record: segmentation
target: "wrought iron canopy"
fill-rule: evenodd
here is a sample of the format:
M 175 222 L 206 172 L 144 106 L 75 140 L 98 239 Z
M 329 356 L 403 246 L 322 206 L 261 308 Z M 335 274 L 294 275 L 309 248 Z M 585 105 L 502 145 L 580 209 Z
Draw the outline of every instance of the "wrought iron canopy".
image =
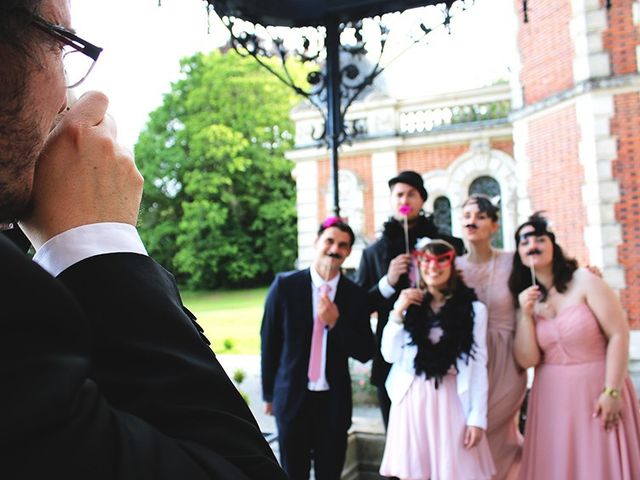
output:
M 241 55 L 250 55 L 263 66 L 319 109 L 324 119 L 324 130 L 317 140 L 323 138 L 329 150 L 335 215 L 340 216 L 338 184 L 338 148 L 344 141 L 358 134 L 357 128 L 345 125 L 345 116 L 350 105 L 385 70 L 380 61 L 390 31 L 382 20 L 382 14 L 410 9 L 415 7 L 438 6 L 442 14 L 442 27 L 449 29 L 451 18 L 450 8 L 456 3 L 464 11 L 474 0 L 267 0 L 258 2 L 254 0 L 205 0 L 208 9 L 214 9 L 230 32 L 230 45 Z M 320 46 L 314 46 L 308 37 L 304 36 L 302 50 L 286 48 L 284 39 L 271 37 L 272 48 L 264 46 L 265 39 L 256 34 L 255 26 L 274 27 L 315 28 L 324 40 Z M 368 48 L 363 29 L 363 18 L 371 18 L 378 26 L 379 56 L 367 73 L 362 70 L 360 60 L 366 55 Z M 310 73 L 307 79 L 312 88 L 308 90 L 296 85 L 287 69 L 287 59 L 296 56 L 300 62 L 314 62 L 320 68 Z M 263 59 L 274 56 L 279 57 L 282 64 L 282 72 L 278 72 Z M 341 37 L 347 28 L 352 31 L 356 43 L 348 45 L 341 43 Z M 424 37 L 432 31 L 432 27 L 420 23 Z M 255 25 L 246 30 L 243 21 Z M 341 60 L 342 53 L 348 57 Z
M 367 52 L 361 33 L 363 18 L 372 18 L 379 23 L 381 51 L 382 53 L 389 31 L 379 18 L 384 14 L 419 7 L 440 5 L 444 9 L 443 25 L 448 28 L 451 20 L 450 9 L 456 3 L 472 4 L 473 0 L 244 0 L 205 0 L 208 13 L 212 8 L 221 17 L 231 36 L 230 45 L 242 55 L 250 55 L 277 77 L 320 109 L 325 119 L 325 128 L 322 134 L 329 148 L 332 171 L 335 215 L 339 217 L 338 172 L 338 147 L 349 137 L 358 133 L 356 128 L 349 130 L 344 121 L 347 110 L 351 104 L 384 69 L 378 60 L 369 73 L 362 74 L 354 62 L 347 61 L 345 65 L 341 65 L 340 53 L 345 52 L 353 57 L 360 57 Z M 290 54 L 284 46 L 283 39 L 273 38 L 274 47 L 269 49 L 262 46 L 262 40 L 252 31 L 234 32 L 234 23 L 238 19 L 257 25 L 283 27 L 313 27 L 324 30 L 324 57 L 321 53 L 309 54 L 310 42 L 305 37 L 303 51 L 298 53 L 301 62 L 325 60 L 325 70 L 313 72 L 308 79 L 315 91 L 306 91 L 294 83 L 286 69 L 286 60 Z M 276 55 L 282 60 L 284 74 L 279 74 L 260 58 Z M 355 30 L 356 44 L 351 46 L 341 45 L 341 36 L 346 27 Z M 524 23 L 528 22 L 528 0 L 520 0 L 522 7 L 521 12 Z M 426 36 L 433 30 L 422 23 L 421 27 Z M 605 0 L 606 9 L 611 8 L 612 0 Z M 323 102 L 314 101 L 314 95 Z
M 357 21 L 363 18 L 381 15 L 385 13 L 404 10 L 417 7 L 440 4 L 446 4 L 449 8 L 455 0 L 263 0 L 259 1 L 251 0 L 205 0 L 210 4 L 215 4 L 215 10 L 221 16 L 229 16 L 239 18 L 263 25 L 297 27 L 325 25 L 328 18 L 341 22 Z

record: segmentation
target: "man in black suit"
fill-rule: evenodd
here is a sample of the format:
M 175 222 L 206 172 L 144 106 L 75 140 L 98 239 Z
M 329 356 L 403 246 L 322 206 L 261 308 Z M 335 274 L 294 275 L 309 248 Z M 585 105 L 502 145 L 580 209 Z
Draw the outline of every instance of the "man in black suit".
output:
M 408 245 L 411 250 L 415 244 L 416 239 L 424 237 L 444 239 L 453 245 L 460 256 L 464 251 L 464 245 L 461 239 L 440 233 L 431 216 L 423 212 L 423 206 L 428 197 L 422 178 L 416 171 L 404 171 L 389 180 L 391 207 L 393 214 L 384 225 L 381 237 L 375 242 L 364 250 L 356 275 L 356 282 L 368 291 L 369 312 L 377 312 L 376 338 L 378 347 L 373 360 L 371 382 L 377 387 L 379 403 L 385 426 L 388 425 L 390 401 L 384 385 L 391 367 L 381 356 L 380 345 L 383 330 L 388 321 L 389 314 L 402 289 L 410 287 L 409 272 L 412 262 L 411 255 L 406 253 L 406 243 L 404 229 L 405 215 L 408 223 Z
M 291 480 L 305 480 L 309 478 L 310 462 L 313 457 L 316 480 L 338 480 L 344 464 L 348 429 L 351 425 L 352 403 L 348 356 L 364 362 L 373 357 L 374 339 L 369 322 L 369 316 L 366 306 L 366 292 L 340 273 L 340 267 L 351 251 L 355 236 L 350 227 L 340 219 L 333 217 L 321 224 L 315 244 L 316 256 L 311 268 L 277 275 L 267 295 L 261 332 L 262 344 L 262 381 L 266 412 L 275 415 L 278 428 L 281 462 Z
M 195 321 L 182 303 L 172 276 L 148 257 L 135 228 L 143 184 L 131 155 L 115 143 L 115 125 L 106 112 L 107 98 L 97 92 L 87 94 L 67 110 L 66 87 L 82 79 L 65 75 L 66 50 L 96 58 L 100 51 L 71 32 L 67 0 L 4 0 L 0 5 L 0 224 L 18 221 L 36 250 L 35 263 L 0 234 L 0 326 L 0 477 L 14 480 L 52 478 L 105 480 L 178 479 L 285 479 L 248 408 L 220 366 Z

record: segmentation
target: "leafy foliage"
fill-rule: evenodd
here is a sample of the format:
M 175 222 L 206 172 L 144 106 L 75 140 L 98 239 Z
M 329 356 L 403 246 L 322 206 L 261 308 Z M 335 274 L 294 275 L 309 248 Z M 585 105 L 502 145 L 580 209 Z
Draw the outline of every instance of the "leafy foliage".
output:
M 275 272 L 292 268 L 297 252 L 295 185 L 291 175 L 292 163 L 284 158 L 284 152 L 293 146 L 293 125 L 289 118 L 289 110 L 298 100 L 291 91 L 259 66 L 254 60 L 229 53 L 214 52 L 206 55 L 199 53 L 183 60 L 181 66 L 182 76 L 164 97 L 163 105 L 150 114 L 150 118 L 135 147 L 136 159 L 146 182 L 140 220 L 142 237 L 151 254 L 161 263 L 176 273 L 178 280 L 192 288 L 210 289 L 222 286 L 242 286 L 265 283 Z

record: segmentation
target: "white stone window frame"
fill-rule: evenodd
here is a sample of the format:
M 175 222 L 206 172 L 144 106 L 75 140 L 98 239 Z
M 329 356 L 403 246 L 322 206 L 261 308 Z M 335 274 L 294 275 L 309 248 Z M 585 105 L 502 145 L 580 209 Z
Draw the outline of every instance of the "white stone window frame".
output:
M 433 211 L 433 203 L 435 199 L 441 196 L 447 197 L 451 203 L 452 225 L 452 235 L 462 238 L 462 204 L 468 197 L 469 187 L 474 180 L 482 176 L 489 176 L 496 180 L 500 187 L 501 194 L 502 216 L 500 223 L 503 233 L 504 249 L 512 252 L 515 248 L 513 234 L 517 226 L 517 187 L 516 164 L 514 159 L 506 153 L 495 149 L 473 149 L 458 157 L 447 169 L 434 170 L 422 175 L 429 195 L 424 209 L 429 212 Z

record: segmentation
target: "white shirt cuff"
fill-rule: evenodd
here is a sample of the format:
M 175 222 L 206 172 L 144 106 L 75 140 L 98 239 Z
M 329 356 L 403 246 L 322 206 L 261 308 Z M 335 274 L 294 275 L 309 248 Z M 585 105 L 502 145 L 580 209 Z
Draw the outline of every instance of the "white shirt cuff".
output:
M 37 263 L 55 277 L 71 266 L 83 260 L 93 256 L 112 253 L 135 253 L 143 255 L 148 255 L 135 227 L 129 224 L 105 222 L 80 226 L 66 231 L 51 238 L 37 251 L 33 258 Z
M 378 288 L 384 298 L 389 298 L 395 294 L 395 288 L 391 286 L 388 282 L 387 278 L 387 274 L 379 280 L 378 284 Z

